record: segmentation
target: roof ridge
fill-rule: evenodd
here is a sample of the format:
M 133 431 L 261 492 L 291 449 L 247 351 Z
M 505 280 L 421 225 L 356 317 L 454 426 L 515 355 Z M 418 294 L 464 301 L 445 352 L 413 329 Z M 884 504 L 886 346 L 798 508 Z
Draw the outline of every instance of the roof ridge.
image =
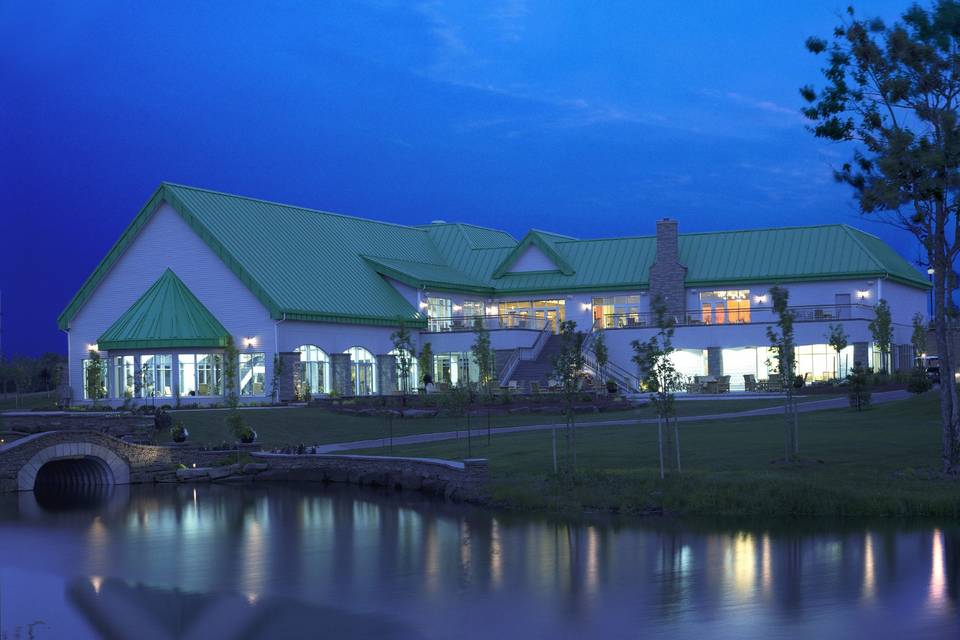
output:
M 890 274 L 889 270 L 883 262 L 874 255 L 872 251 L 863 244 L 862 240 L 853 233 L 854 229 L 848 225 L 840 224 L 840 226 L 845 232 L 856 244 L 877 266 L 880 271 L 888 277 Z
M 269 200 L 198 187 L 165 181 L 161 181 L 161 186 L 166 186 L 184 189 L 233 198 L 291 209 L 295 209 L 312 213 L 361 221 L 401 228 L 416 231 L 424 231 L 420 225 L 406 225 L 398 223 L 363 217 L 356 215 L 333 212 Z

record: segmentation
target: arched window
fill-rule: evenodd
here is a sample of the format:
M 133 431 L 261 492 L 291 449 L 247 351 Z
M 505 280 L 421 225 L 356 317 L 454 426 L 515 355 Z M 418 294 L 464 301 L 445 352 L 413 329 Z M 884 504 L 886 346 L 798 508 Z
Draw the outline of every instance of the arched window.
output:
M 410 351 L 395 349 L 388 353 L 396 357 L 397 384 L 398 390 L 404 393 L 416 392 L 419 387 L 419 366 L 417 360 Z M 405 355 L 407 371 L 406 377 L 403 376 L 403 361 L 400 355 Z
M 371 395 L 376 394 L 378 389 L 377 378 L 376 360 L 372 353 L 361 347 L 351 347 L 343 352 L 351 356 L 351 381 L 355 395 Z
M 301 376 L 301 384 L 309 385 L 310 394 L 330 393 L 330 367 L 329 358 L 325 351 L 314 345 L 308 345 L 298 346 L 294 351 L 300 354 Z

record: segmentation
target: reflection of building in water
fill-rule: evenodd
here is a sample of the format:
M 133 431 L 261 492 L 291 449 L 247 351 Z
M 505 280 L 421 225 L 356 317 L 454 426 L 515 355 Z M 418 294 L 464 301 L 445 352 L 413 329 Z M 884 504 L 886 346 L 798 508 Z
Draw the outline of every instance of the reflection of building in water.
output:
M 874 552 L 874 545 L 872 536 L 869 532 L 865 534 L 864 542 L 863 561 L 863 575 L 862 596 L 865 601 L 872 601 L 875 595 L 876 583 Z
M 732 584 L 735 591 L 741 598 L 752 593 L 756 574 L 756 551 L 753 533 L 741 532 L 734 535 L 732 539 L 727 540 L 727 547 L 725 569 L 728 581 Z
M 946 577 L 943 538 L 943 534 L 940 529 L 934 529 L 932 536 L 932 554 L 931 552 L 932 563 L 928 595 L 928 603 L 932 608 L 939 609 L 943 609 L 946 604 Z

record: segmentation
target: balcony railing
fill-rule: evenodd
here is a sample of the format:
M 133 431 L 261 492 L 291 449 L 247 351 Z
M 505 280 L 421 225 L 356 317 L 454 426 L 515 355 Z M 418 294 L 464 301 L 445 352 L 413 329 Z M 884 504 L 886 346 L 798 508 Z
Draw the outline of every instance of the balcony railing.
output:
M 429 317 L 427 331 L 432 333 L 466 331 L 473 331 L 476 327 L 478 322 L 488 330 L 513 329 L 521 329 L 541 331 L 547 326 L 554 327 L 554 320 L 548 318 L 526 317 L 513 314 L 505 314 L 501 315 L 473 316 Z
M 748 310 L 733 310 L 718 315 L 715 310 L 707 314 L 700 310 L 691 310 L 680 316 L 674 316 L 675 326 L 702 326 L 754 324 L 766 324 L 778 322 L 778 316 L 771 307 L 754 307 Z M 847 305 L 828 304 L 826 305 L 809 305 L 788 307 L 794 314 L 795 322 L 830 322 L 852 320 L 874 320 L 874 306 L 853 304 Z M 595 322 L 594 329 L 648 328 L 656 326 L 656 315 L 648 312 L 606 314 Z

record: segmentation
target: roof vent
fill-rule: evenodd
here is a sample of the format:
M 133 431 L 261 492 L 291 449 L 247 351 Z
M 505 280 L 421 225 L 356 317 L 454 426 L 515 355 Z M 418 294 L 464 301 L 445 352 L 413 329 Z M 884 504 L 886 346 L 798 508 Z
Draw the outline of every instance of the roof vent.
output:
M 446 221 L 441 219 L 436 219 L 431 221 L 431 224 L 446 224 Z

